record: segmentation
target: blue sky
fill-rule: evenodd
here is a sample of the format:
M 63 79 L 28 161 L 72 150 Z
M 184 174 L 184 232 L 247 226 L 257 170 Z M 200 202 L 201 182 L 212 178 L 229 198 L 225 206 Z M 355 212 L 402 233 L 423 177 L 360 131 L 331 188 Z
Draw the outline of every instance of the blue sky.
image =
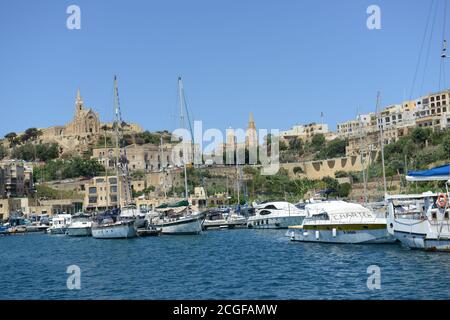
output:
M 183 75 L 189 107 L 195 120 L 203 120 L 205 128 L 246 127 L 249 112 L 254 112 L 257 127 L 286 129 L 297 123 L 320 122 L 320 112 L 324 111 L 326 123 L 335 128 L 336 123 L 355 117 L 357 106 L 363 112 L 375 111 L 376 90 L 382 91 L 382 105 L 400 102 L 410 94 L 430 1 L 299 0 L 247 1 L 191 0 L 138 1 L 74 0 L 9 1 L 0 0 L 0 137 L 8 132 L 67 123 L 73 114 L 76 89 L 80 87 L 85 104 L 99 112 L 103 122 L 112 120 L 113 75 L 118 74 L 124 121 L 139 123 L 148 130 L 174 129 L 179 122 L 175 117 L 177 110 L 177 75 Z M 425 82 L 423 87 L 412 90 L 414 96 L 439 89 L 439 59 L 443 25 L 443 0 L 437 12 L 426 77 L 420 70 L 417 83 Z M 380 5 L 382 15 L 382 30 L 369 31 L 366 26 L 367 7 L 372 4 Z M 66 9 L 71 3 L 81 7 L 81 30 L 67 30 L 66 25 Z

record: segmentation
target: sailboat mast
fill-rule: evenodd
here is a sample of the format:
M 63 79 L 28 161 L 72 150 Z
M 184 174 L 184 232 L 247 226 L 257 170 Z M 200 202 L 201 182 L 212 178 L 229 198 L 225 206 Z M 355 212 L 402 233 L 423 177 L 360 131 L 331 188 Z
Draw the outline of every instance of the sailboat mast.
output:
M 108 175 L 109 158 L 109 154 L 107 151 L 106 129 L 106 127 L 105 126 L 104 129 L 104 143 L 105 161 L 105 175 L 106 193 L 106 210 L 110 209 L 109 208 L 109 194 Z
M 379 123 L 380 137 L 381 154 L 382 160 L 382 169 L 383 179 L 384 193 L 385 197 L 387 194 L 387 190 L 386 175 L 385 168 L 384 147 L 384 129 L 382 124 L 381 113 L 379 109 L 380 105 L 380 92 L 377 93 L 377 97 L 376 110 L 377 110 Z
M 160 141 L 160 145 L 161 159 L 161 163 L 163 175 L 163 185 L 164 197 L 167 198 L 166 188 L 165 173 L 165 168 L 162 166 L 163 162 L 164 155 L 163 152 L 163 140 L 162 135 L 161 133 Z
M 238 157 L 237 150 L 236 151 L 236 166 L 237 184 L 237 195 L 238 205 L 240 205 L 240 174 L 238 161 Z
M 183 114 L 184 104 L 183 85 L 181 77 L 178 77 L 179 94 L 180 106 L 180 126 L 183 130 L 184 128 L 184 116 Z M 185 142 L 183 138 L 183 158 L 184 174 L 185 194 L 185 198 L 188 199 L 188 191 L 187 178 L 186 157 L 187 156 L 185 150 L 186 152 L 185 147 L 184 148 Z
M 120 142 L 120 133 L 119 129 L 120 123 L 119 109 L 118 96 L 118 90 L 117 77 L 115 74 L 114 79 L 114 102 L 115 124 L 115 132 L 116 136 L 115 139 L 116 171 L 117 180 L 118 188 L 118 192 L 117 205 L 119 209 L 121 206 L 121 202 L 122 192 L 120 174 L 120 146 L 119 148 Z
M 362 169 L 363 184 L 364 192 L 364 202 L 366 203 L 368 202 L 367 187 L 367 183 L 365 171 L 364 149 L 363 146 L 363 132 L 361 116 L 358 110 L 357 114 L 359 126 L 360 142 L 360 158 Z

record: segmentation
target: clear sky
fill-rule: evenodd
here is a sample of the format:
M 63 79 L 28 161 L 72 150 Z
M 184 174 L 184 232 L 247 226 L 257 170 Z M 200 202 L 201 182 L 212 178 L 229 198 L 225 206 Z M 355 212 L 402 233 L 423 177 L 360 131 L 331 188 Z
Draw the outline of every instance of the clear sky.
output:
M 257 127 L 286 129 L 295 124 L 320 122 L 320 111 L 324 112 L 324 121 L 334 129 L 337 122 L 354 118 L 359 105 L 361 113 L 375 111 L 376 90 L 382 91 L 382 104 L 399 103 L 413 92 L 414 97 L 439 89 L 439 60 L 444 18 L 443 0 L 439 0 L 433 35 L 430 42 L 426 41 L 423 56 L 427 56 L 427 46 L 431 43 L 426 74 L 419 69 L 415 90 L 411 89 L 431 1 L 389 0 L 192 0 L 128 1 L 106 0 L 8 0 L 0 0 L 0 137 L 11 131 L 21 131 L 27 128 L 66 124 L 72 118 L 76 91 L 79 86 L 85 104 L 100 113 L 102 121 L 112 121 L 113 75 L 118 75 L 123 116 L 125 121 L 138 123 L 148 130 L 173 129 L 177 126 L 177 75 L 183 75 L 189 107 L 195 120 L 203 120 L 206 128 L 246 127 L 249 112 L 254 112 Z M 67 30 L 66 25 L 66 9 L 71 3 L 81 7 L 81 30 Z M 367 6 L 377 4 L 381 9 L 382 30 L 370 30 L 366 27 Z

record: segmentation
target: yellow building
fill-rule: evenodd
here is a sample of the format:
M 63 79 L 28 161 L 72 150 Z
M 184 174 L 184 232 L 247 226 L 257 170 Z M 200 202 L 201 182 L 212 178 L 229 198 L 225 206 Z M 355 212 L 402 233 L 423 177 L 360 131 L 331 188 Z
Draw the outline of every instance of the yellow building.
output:
M 127 194 L 127 189 L 117 176 L 110 176 L 106 177 L 93 177 L 85 186 L 85 191 L 83 205 L 86 210 L 91 211 L 100 211 L 105 209 L 118 207 L 120 201 L 120 206 L 123 206 L 128 198 L 128 201 L 131 201 L 131 195 Z

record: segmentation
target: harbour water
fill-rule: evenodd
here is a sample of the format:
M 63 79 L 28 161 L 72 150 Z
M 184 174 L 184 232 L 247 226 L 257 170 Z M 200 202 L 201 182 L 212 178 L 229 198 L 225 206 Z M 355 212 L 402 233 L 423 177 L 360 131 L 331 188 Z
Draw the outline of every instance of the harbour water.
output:
M 450 299 L 449 254 L 412 251 L 397 245 L 344 245 L 292 243 L 284 235 L 286 231 L 228 230 L 207 232 L 197 236 L 167 236 L 118 240 L 102 240 L 40 234 L 30 234 L 4 237 L 0 238 L 0 299 L 434 299 Z M 66 271 L 69 265 L 78 265 L 81 270 L 81 290 L 69 290 L 66 285 L 69 275 Z M 367 288 L 367 267 L 377 265 L 381 270 L 381 289 L 372 291 Z

